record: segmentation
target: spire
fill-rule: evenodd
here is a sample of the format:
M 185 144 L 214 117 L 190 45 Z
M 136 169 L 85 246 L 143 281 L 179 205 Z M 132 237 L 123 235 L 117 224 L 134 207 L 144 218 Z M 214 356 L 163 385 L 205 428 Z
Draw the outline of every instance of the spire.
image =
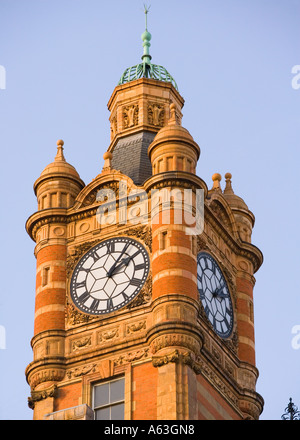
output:
M 220 174 L 218 173 L 214 173 L 216 174 L 213 174 L 212 179 L 213 181 L 213 185 L 212 190 L 222 191 L 221 190 L 220 182 L 222 178 Z
M 57 143 L 57 153 L 55 157 L 55 162 L 60 161 L 62 161 L 66 162 L 63 152 L 63 148 L 64 142 L 63 140 L 58 140 Z
M 112 153 L 110 152 L 105 152 L 103 156 L 104 161 L 104 165 L 102 171 L 103 172 L 110 172 L 112 168 L 111 163 L 112 157 Z
M 150 41 L 152 37 L 147 28 L 147 17 L 150 7 L 149 5 L 148 9 L 146 5 L 144 5 L 145 17 L 145 30 L 142 35 L 141 37 L 143 42 L 144 52 L 142 56 L 142 58 L 144 65 L 144 72 L 146 69 L 146 65 L 149 64 L 147 65 L 151 64 L 151 58 L 152 58 L 149 52 L 150 45 Z
M 224 190 L 224 194 L 234 194 L 234 192 L 232 188 L 231 180 L 232 176 L 231 173 L 227 173 L 225 174 L 226 186 Z
M 170 82 L 175 88 L 178 91 L 177 85 L 174 79 L 166 69 L 162 66 L 150 63 L 152 58 L 149 51 L 150 45 L 150 41 L 152 37 L 148 29 L 147 17 L 149 12 L 150 6 L 148 7 L 144 4 L 145 22 L 145 30 L 141 36 L 143 43 L 143 48 L 142 63 L 130 67 L 125 70 L 119 81 L 118 86 L 140 78 L 150 78 L 165 82 Z

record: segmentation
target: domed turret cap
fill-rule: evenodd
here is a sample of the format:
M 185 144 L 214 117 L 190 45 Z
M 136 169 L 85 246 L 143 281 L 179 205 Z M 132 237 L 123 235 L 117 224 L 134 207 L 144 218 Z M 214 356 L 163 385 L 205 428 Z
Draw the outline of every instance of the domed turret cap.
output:
M 57 153 L 53 162 L 46 166 L 42 172 L 40 176 L 36 181 L 34 185 L 34 189 L 36 193 L 37 187 L 41 182 L 54 177 L 59 178 L 59 177 L 68 178 L 77 181 L 80 186 L 84 187 L 85 185 L 75 168 L 70 164 L 66 161 L 63 153 L 63 149 L 64 141 L 62 140 L 57 140 Z
M 235 209 L 239 210 L 244 210 L 248 211 L 249 209 L 247 205 L 242 198 L 236 195 L 233 190 L 232 187 L 231 181 L 232 175 L 231 173 L 227 173 L 225 174 L 226 186 L 224 190 L 223 195 L 230 206 Z
M 151 63 L 152 58 L 149 51 L 150 45 L 150 41 L 152 37 L 150 33 L 147 28 L 147 15 L 150 9 L 145 6 L 145 13 L 146 27 L 144 31 L 141 36 L 143 43 L 143 47 L 144 49 L 142 57 L 142 63 L 133 66 L 126 69 L 125 70 L 120 79 L 118 85 L 126 84 L 126 83 L 142 78 L 150 78 L 161 81 L 166 82 L 170 82 L 175 88 L 178 92 L 178 88 L 175 80 L 166 69 L 162 66 Z

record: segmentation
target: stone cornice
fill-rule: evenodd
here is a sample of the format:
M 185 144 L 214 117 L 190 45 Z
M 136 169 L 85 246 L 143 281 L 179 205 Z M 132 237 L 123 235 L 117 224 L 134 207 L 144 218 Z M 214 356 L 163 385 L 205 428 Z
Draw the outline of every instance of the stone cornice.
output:
M 261 251 L 254 245 L 250 243 L 242 241 L 232 236 L 229 232 L 216 217 L 207 204 L 205 207 L 205 216 L 209 223 L 213 226 L 215 230 L 222 238 L 231 249 L 234 253 L 244 257 L 248 259 L 253 263 L 254 271 L 255 272 L 259 269 L 263 262 L 263 255 Z
M 30 216 L 27 220 L 25 226 L 27 232 L 31 238 L 35 241 L 35 234 L 37 229 L 42 226 L 49 223 L 67 223 L 67 208 L 49 208 L 42 210 L 38 211 Z
M 157 174 L 156 174 L 151 177 L 144 182 L 144 187 L 145 191 L 149 192 L 153 189 L 158 189 L 166 187 L 173 187 L 171 186 L 180 187 L 183 189 L 204 189 L 204 197 L 206 197 L 208 190 L 205 182 L 199 177 L 195 174 L 187 172 L 179 171 L 169 171 Z

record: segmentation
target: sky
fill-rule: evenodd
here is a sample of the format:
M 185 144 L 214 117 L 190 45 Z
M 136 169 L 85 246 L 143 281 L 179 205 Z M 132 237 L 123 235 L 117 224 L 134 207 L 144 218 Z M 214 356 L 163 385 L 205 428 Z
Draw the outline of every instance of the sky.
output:
M 265 403 L 261 420 L 279 420 L 290 398 L 300 407 L 300 389 L 299 372 L 300 356 L 299 173 L 300 106 L 300 40 L 299 36 L 300 0 L 152 0 L 148 18 L 148 29 L 152 35 L 150 51 L 153 63 L 163 65 L 176 80 L 180 93 L 185 99 L 182 123 L 202 149 L 196 173 L 211 187 L 213 174 L 218 171 L 223 177 L 221 183 L 224 189 L 225 173 L 231 172 L 234 192 L 243 198 L 256 218 L 252 239 L 264 254 L 264 263 L 255 275 L 254 308 L 257 368 L 260 372 L 256 390 L 263 396 Z M 25 221 L 38 208 L 32 184 L 56 155 L 56 141 L 63 138 L 65 159 L 75 167 L 86 184 L 102 171 L 103 155 L 109 145 L 110 132 L 107 103 L 124 70 L 140 62 L 142 53 L 141 35 L 144 30 L 143 0 L 0 0 L 0 186 L 1 190 L 0 245 L 1 288 L 0 297 L 0 420 L 32 419 L 32 410 L 26 405 L 30 390 L 25 378 L 25 368 L 32 360 L 30 341 L 33 335 L 35 284 L 35 270 L 34 243 L 25 232 Z

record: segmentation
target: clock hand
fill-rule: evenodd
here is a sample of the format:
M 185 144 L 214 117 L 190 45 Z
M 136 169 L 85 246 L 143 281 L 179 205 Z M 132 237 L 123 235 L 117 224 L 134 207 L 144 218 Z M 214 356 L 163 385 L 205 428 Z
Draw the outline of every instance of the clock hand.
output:
M 228 296 L 222 292 L 222 291 L 224 287 L 224 283 L 222 286 L 215 290 L 215 292 L 213 294 L 214 297 L 226 298 Z
M 115 266 L 111 272 L 110 276 L 112 276 L 114 272 L 118 270 L 124 263 L 127 267 L 129 263 L 129 261 L 130 261 L 132 257 L 130 256 L 126 258 L 125 258 L 122 260 L 121 261 L 117 266 Z
M 121 258 L 122 257 L 129 246 L 129 243 L 127 243 L 122 251 L 122 252 L 118 258 L 110 269 L 107 273 L 107 276 L 110 277 L 111 277 L 112 274 Z
M 221 298 L 226 298 L 227 296 L 227 295 L 221 292 L 217 293 L 217 296 Z

